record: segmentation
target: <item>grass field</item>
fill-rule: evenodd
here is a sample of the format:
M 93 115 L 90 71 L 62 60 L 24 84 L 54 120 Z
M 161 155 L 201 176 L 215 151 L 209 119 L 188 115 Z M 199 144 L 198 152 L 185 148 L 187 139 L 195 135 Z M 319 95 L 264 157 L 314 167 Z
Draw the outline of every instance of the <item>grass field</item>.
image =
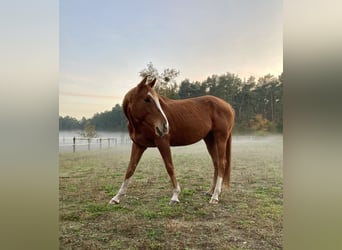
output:
M 143 156 L 134 175 L 126 197 L 123 197 L 119 205 L 107 205 L 120 186 L 129 161 L 130 147 L 124 146 L 98 151 L 89 151 L 60 154 L 60 249 L 282 249 L 283 202 L 282 185 L 282 136 L 254 137 L 233 137 L 232 176 L 231 190 L 223 190 L 219 205 L 209 205 L 209 197 L 204 194 L 209 188 L 212 180 L 213 170 L 209 156 L 203 143 L 172 149 L 174 163 L 178 180 L 181 186 L 180 203 L 174 206 L 168 206 L 172 193 L 171 183 L 163 164 L 157 149 L 148 149 Z

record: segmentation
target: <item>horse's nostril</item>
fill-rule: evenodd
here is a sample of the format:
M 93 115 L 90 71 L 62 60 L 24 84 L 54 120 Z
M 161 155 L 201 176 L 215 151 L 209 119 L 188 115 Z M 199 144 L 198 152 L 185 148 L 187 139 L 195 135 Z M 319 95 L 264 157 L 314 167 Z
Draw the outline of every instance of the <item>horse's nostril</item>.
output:
M 155 127 L 156 131 L 156 134 L 159 136 L 163 136 L 168 133 L 168 123 L 162 123 L 160 127 L 160 125 Z
M 163 134 L 161 130 L 160 131 L 159 127 L 156 127 L 156 130 L 159 136 L 163 136 Z

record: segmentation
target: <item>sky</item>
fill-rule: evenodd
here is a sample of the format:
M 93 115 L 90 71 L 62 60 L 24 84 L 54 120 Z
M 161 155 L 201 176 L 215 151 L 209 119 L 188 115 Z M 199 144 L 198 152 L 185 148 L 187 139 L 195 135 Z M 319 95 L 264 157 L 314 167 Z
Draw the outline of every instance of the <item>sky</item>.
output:
M 177 84 L 186 79 L 193 81 L 201 81 L 214 74 L 219 75 L 229 72 L 244 78 L 251 76 L 260 77 L 270 73 L 277 76 L 283 71 L 283 1 L 277 0 L 217 0 L 213 1 L 201 0 L 175 0 L 169 1 L 147 0 L 143 1 L 135 0 L 120 1 L 104 0 L 99 1 L 81 0 L 60 0 L 60 72 L 59 95 L 59 115 L 64 116 L 68 115 L 79 119 L 83 117 L 90 118 L 95 114 L 110 110 L 117 104 L 121 104 L 125 93 L 140 82 L 139 72 L 151 61 L 160 73 L 167 68 L 179 69 L 180 75 L 176 78 Z

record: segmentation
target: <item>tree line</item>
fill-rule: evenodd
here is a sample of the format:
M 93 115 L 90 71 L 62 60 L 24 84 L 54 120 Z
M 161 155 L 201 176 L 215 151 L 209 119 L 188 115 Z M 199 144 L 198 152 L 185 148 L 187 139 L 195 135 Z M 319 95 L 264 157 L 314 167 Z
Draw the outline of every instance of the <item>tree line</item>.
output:
M 173 79 L 180 73 L 167 69 L 158 77 L 159 83 L 157 89 L 158 93 L 173 99 L 182 99 L 206 95 L 213 95 L 223 99 L 231 104 L 235 110 L 236 118 L 234 132 L 254 132 L 258 131 L 271 132 L 283 132 L 283 78 L 282 74 L 277 77 L 269 74 L 257 79 L 252 76 L 247 79 L 241 79 L 238 75 L 230 73 L 209 76 L 206 80 L 200 82 L 187 79 L 183 80 L 179 85 Z M 127 131 L 127 121 L 120 104 L 116 104 L 111 111 L 106 111 L 101 113 L 97 113 L 90 119 L 83 118 L 80 120 L 69 116 L 59 117 L 59 126 L 60 130 L 84 129 L 86 125 L 90 123 L 95 126 L 96 130 L 113 131 Z M 151 74 L 150 71 L 155 70 L 152 65 L 151 69 L 147 69 L 140 72 L 140 75 Z M 159 74 L 155 72 L 151 75 Z

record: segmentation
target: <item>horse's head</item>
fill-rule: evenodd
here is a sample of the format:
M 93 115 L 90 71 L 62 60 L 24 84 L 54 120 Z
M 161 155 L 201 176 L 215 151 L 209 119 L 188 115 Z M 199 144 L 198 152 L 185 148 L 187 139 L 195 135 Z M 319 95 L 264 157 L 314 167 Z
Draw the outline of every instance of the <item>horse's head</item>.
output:
M 124 99 L 123 106 L 125 114 L 129 121 L 131 126 L 133 126 L 136 130 L 136 126 L 141 126 L 148 127 L 154 130 L 155 134 L 158 136 L 163 136 L 169 133 L 169 125 L 168 120 L 160 104 L 158 95 L 154 89 L 156 79 L 155 79 L 148 83 L 146 83 L 147 79 L 147 75 L 137 86 L 129 91 L 126 95 Z

